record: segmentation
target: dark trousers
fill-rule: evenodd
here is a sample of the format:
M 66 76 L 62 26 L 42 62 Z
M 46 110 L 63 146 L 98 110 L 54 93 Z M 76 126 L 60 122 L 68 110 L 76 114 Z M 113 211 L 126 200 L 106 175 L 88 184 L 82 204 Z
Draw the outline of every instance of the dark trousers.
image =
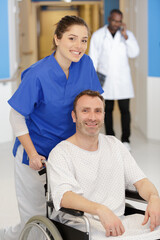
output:
M 130 100 L 128 99 L 121 99 L 123 100 L 118 100 L 118 105 L 120 110 L 121 116 L 121 124 L 122 132 L 121 141 L 124 142 L 129 142 L 130 132 L 130 115 L 129 106 Z M 113 117 L 112 113 L 114 108 L 114 100 L 105 100 L 105 124 L 106 134 L 109 135 L 115 135 L 113 128 Z

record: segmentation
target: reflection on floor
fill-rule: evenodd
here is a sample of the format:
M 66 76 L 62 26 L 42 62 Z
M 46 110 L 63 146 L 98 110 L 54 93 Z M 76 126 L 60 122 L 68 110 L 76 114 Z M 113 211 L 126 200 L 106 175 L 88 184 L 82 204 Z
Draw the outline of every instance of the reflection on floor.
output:
M 14 180 L 14 160 L 12 156 L 12 142 L 7 144 L 1 144 L 0 147 L 1 158 L 0 177 L 0 187 L 1 191 L 0 196 L 0 227 L 12 224 L 18 223 L 19 219 L 19 215 L 18 212 L 16 199 L 15 195 Z M 160 168 L 160 142 L 153 142 L 146 140 L 140 132 L 133 128 L 132 133 L 131 142 L 132 154 L 135 158 L 137 162 L 151 181 L 155 184 L 160 194 L 160 172 L 159 174 Z

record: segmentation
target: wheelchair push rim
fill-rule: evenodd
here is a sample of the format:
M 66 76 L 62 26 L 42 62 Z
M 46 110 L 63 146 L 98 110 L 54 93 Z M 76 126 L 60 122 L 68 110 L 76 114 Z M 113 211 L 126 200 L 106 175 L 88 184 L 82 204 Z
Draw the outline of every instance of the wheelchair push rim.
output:
M 30 218 L 27 223 L 26 223 L 24 228 L 21 233 L 19 240 L 27 240 L 30 233 L 33 228 L 38 229 L 41 234 L 41 236 L 45 237 L 46 240 L 63 240 L 57 228 L 49 219 L 44 216 L 35 216 L 31 218 Z

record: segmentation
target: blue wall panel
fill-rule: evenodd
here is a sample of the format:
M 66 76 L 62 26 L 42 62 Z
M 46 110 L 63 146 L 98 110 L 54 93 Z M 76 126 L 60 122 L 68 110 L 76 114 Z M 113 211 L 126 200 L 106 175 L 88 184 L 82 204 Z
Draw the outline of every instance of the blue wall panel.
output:
M 9 59 L 9 40 L 8 23 L 8 0 L 0 0 L 0 22 L 1 28 L 0 45 L 0 49 L 1 47 L 0 54 L 0 79 L 10 78 Z
M 148 0 L 148 76 L 159 77 L 160 77 L 160 0 Z
M 109 14 L 112 9 L 119 9 L 119 0 L 104 0 L 104 8 L 105 12 L 104 19 L 104 23 L 107 24 L 108 22 L 108 18 Z

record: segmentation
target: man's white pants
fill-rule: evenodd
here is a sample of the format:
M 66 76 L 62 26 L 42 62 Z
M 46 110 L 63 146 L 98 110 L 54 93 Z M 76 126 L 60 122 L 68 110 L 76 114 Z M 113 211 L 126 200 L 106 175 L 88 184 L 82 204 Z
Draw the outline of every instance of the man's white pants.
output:
M 46 213 L 45 202 L 45 196 L 44 185 L 46 181 L 45 174 L 41 176 L 39 175 L 37 171 L 33 170 L 28 166 L 24 164 L 22 164 L 23 148 L 20 144 L 15 159 L 15 185 L 19 211 L 21 223 L 17 225 L 14 227 L 9 227 L 6 231 L 4 238 L 4 240 L 18 240 L 21 232 L 29 218 L 36 215 L 44 215 L 44 217 Z

